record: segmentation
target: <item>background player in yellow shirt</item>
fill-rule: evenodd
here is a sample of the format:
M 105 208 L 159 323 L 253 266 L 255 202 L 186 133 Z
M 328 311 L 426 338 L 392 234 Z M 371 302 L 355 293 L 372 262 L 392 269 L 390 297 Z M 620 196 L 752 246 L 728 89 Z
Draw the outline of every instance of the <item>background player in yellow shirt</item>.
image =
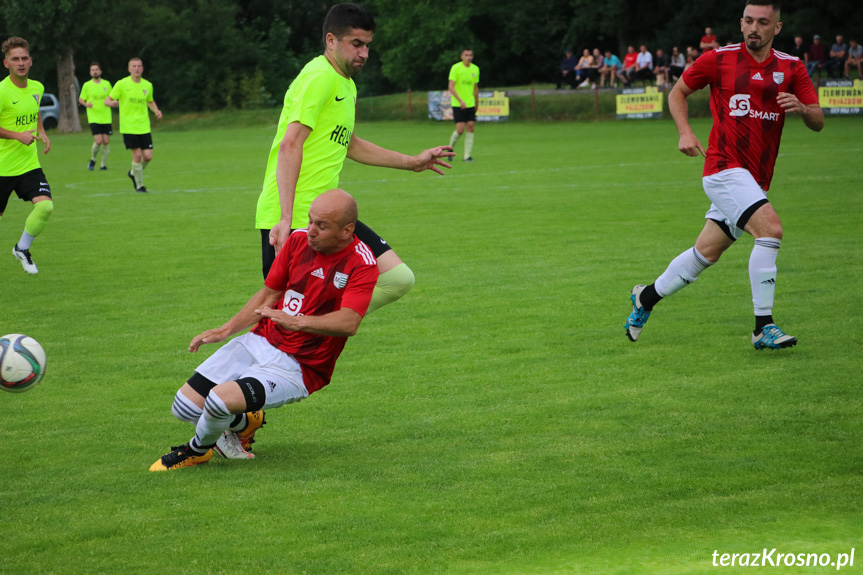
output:
M 34 208 L 25 223 L 24 232 L 12 251 L 27 273 L 35 274 L 39 271 L 32 259 L 29 249 L 35 237 L 43 231 L 53 210 L 51 191 L 40 165 L 35 141 L 40 140 L 45 144 L 44 153 L 49 153 L 51 146 L 44 129 L 38 107 L 45 89 L 42 84 L 29 78 L 29 72 L 32 65 L 28 41 L 19 37 L 12 37 L 3 42 L 4 64 L 11 74 L 0 82 L 0 218 L 4 212 L 11 193 L 15 191 L 19 198 L 34 203 Z
M 132 58 L 129 62 L 128 68 L 130 75 L 116 83 L 105 102 L 109 107 L 119 107 L 119 130 L 123 136 L 125 148 L 132 151 L 132 168 L 128 174 L 137 192 L 148 192 L 143 184 L 143 170 L 153 158 L 153 144 L 148 110 L 152 111 L 158 120 L 163 117 L 154 99 L 152 83 L 141 77 L 144 69 L 141 58 Z
M 91 157 L 87 168 L 92 171 L 95 167 L 97 155 L 101 147 L 101 157 L 100 170 L 107 170 L 106 162 L 110 151 L 109 143 L 112 133 L 112 109 L 104 103 L 112 89 L 111 83 L 102 78 L 102 72 L 98 62 L 92 62 L 90 68 L 91 80 L 85 82 L 81 89 L 78 101 L 83 106 L 87 108 L 87 116 L 94 142 L 91 148 Z
M 472 151 L 474 140 L 474 129 L 476 117 L 476 109 L 479 93 L 478 87 L 480 74 L 479 67 L 472 63 L 474 55 L 472 49 L 464 49 L 461 55 L 461 62 L 455 64 L 450 68 L 448 88 L 452 96 L 453 117 L 456 127 L 450 139 L 450 146 L 454 146 L 467 127 L 467 134 L 465 138 L 464 161 L 473 162 Z

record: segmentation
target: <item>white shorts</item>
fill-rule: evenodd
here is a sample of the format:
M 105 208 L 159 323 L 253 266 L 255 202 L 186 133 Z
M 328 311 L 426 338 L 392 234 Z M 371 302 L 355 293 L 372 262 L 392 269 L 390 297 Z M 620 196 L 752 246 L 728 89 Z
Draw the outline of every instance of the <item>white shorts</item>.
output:
M 739 226 L 741 218 L 751 207 L 757 203 L 766 201 L 766 194 L 758 184 L 748 170 L 741 168 L 731 168 L 703 178 L 703 189 L 712 203 L 704 218 L 726 223 L 727 231 L 737 240 L 746 232 Z
M 262 409 L 272 409 L 304 399 L 309 395 L 304 384 L 301 367 L 295 358 L 273 346 L 264 337 L 251 333 L 247 333 L 228 342 L 200 365 L 195 371 L 212 382 L 219 384 L 245 377 L 251 377 L 261 382 L 265 388 L 266 400 Z

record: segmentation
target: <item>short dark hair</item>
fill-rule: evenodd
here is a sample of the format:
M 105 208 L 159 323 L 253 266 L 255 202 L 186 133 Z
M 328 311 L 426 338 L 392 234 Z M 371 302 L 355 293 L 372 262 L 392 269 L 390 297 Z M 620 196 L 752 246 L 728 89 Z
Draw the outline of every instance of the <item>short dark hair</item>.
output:
M 13 49 L 18 48 L 23 48 L 29 52 L 30 48 L 29 43 L 24 39 L 20 37 L 11 37 L 2 43 L 2 51 L 5 56 Z
M 777 12 L 781 12 L 781 3 L 777 1 L 755 0 L 747 0 L 746 5 L 744 6 L 754 5 L 761 6 L 765 6 L 769 5 Z
M 96 61 L 92 61 L 94 62 L 91 62 L 90 67 L 95 66 L 99 67 L 101 69 L 100 63 Z
M 376 29 L 375 21 L 372 15 L 365 9 L 357 4 L 349 3 L 341 3 L 333 6 L 329 11 L 324 21 L 322 39 L 326 43 L 326 36 L 331 32 L 338 40 L 354 29 L 360 29 L 365 31 L 374 32 Z

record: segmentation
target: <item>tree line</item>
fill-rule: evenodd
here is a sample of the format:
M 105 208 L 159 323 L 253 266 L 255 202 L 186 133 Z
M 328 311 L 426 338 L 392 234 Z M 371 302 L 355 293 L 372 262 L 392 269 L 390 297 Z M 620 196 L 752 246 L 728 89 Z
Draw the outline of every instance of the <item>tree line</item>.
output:
M 53 0 L 45 3 L 28 0 L 0 0 L 0 36 L 21 35 L 30 41 L 34 64 L 31 75 L 61 98 L 61 130 L 76 129 L 75 89 L 88 78 L 89 63 L 99 60 L 105 77 L 113 82 L 127 75 L 127 62 L 133 55 L 144 59 L 145 77 L 153 82 L 157 102 L 168 112 L 276 106 L 292 80 L 307 61 L 322 52 L 321 25 L 332 2 L 317 0 L 85 0 Z M 669 0 L 550 0 L 537 4 L 513 0 L 476 0 L 451 4 L 428 0 L 372 0 L 361 3 L 375 15 L 378 28 L 367 67 L 356 79 L 361 97 L 407 90 L 446 89 L 448 70 L 466 46 L 472 48 L 482 72 L 481 86 L 512 86 L 549 81 L 567 46 L 579 50 L 596 47 L 623 53 L 628 44 L 664 47 L 697 45 L 705 27 L 710 25 L 721 41 L 740 41 L 739 20 L 745 1 L 703 0 L 688 3 Z M 783 12 L 784 29 L 775 47 L 788 48 L 794 35 L 822 34 L 828 44 L 835 34 L 855 37 L 846 23 L 863 23 L 863 3 L 791 3 Z

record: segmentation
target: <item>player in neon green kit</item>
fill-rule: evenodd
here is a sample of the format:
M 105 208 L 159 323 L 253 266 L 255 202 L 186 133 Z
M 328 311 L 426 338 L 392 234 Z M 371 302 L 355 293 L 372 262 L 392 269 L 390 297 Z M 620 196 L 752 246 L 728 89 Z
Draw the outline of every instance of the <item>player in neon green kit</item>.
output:
M 102 72 L 98 62 L 93 62 L 90 67 L 91 80 L 85 82 L 81 89 L 78 101 L 83 106 L 87 108 L 87 116 L 94 142 L 91 148 L 91 157 L 87 168 L 92 171 L 95 167 L 97 155 L 101 147 L 102 152 L 100 170 L 107 170 L 106 162 L 110 151 L 109 138 L 112 134 L 112 112 L 111 107 L 105 105 L 105 101 L 112 89 L 111 83 L 101 77 Z
M 346 157 L 363 164 L 417 171 L 431 170 L 442 175 L 441 167 L 452 167 L 444 161 L 453 155 L 448 145 L 425 150 L 416 156 L 409 156 L 382 148 L 356 136 L 354 130 L 357 91 L 352 77 L 361 70 L 369 56 L 369 47 L 375 28 L 374 18 L 357 4 L 340 4 L 332 7 L 325 20 L 323 30 L 324 54 L 309 62 L 293 82 L 286 94 L 276 136 L 271 149 L 263 187 L 257 206 L 256 227 L 261 230 L 263 271 L 266 276 L 276 254 L 288 237 L 290 230 L 307 226 L 307 211 L 313 199 L 326 190 L 338 187 L 340 171 Z M 414 282 L 413 273 L 383 239 L 359 221 L 355 234 L 370 247 L 377 259 L 380 274 L 369 312 L 397 300 L 410 290 Z
M 44 153 L 49 153 L 51 145 L 44 129 L 38 107 L 45 89 L 42 84 L 29 78 L 29 72 L 32 65 L 28 42 L 21 37 L 11 37 L 1 45 L 4 56 L 3 64 L 11 74 L 0 82 L 0 218 L 3 214 L 11 194 L 14 190 L 19 198 L 34 203 L 34 208 L 25 223 L 24 232 L 12 251 L 27 273 L 35 274 L 39 271 L 32 259 L 29 249 L 35 237 L 43 231 L 53 210 L 53 202 L 50 188 L 39 163 L 36 141 L 40 140 L 45 144 Z
M 465 138 L 464 161 L 470 162 L 474 161 L 471 155 L 474 141 L 474 129 L 476 118 L 476 109 L 479 95 L 478 88 L 480 74 L 479 67 L 472 63 L 474 55 L 472 49 L 464 49 L 461 55 L 461 62 L 455 64 L 450 68 L 448 89 L 452 96 L 451 102 L 456 128 L 450 139 L 450 146 L 454 146 L 467 127 L 467 134 Z
M 128 174 L 137 192 L 148 192 L 143 184 L 143 170 L 152 159 L 153 153 L 153 145 L 150 126 L 149 110 L 153 111 L 157 119 L 162 119 L 162 114 L 153 98 L 153 85 L 141 77 L 144 69 L 141 58 L 131 58 L 128 68 L 130 75 L 116 83 L 104 103 L 111 107 L 119 107 L 119 130 L 123 136 L 125 148 L 132 151 L 132 168 Z

